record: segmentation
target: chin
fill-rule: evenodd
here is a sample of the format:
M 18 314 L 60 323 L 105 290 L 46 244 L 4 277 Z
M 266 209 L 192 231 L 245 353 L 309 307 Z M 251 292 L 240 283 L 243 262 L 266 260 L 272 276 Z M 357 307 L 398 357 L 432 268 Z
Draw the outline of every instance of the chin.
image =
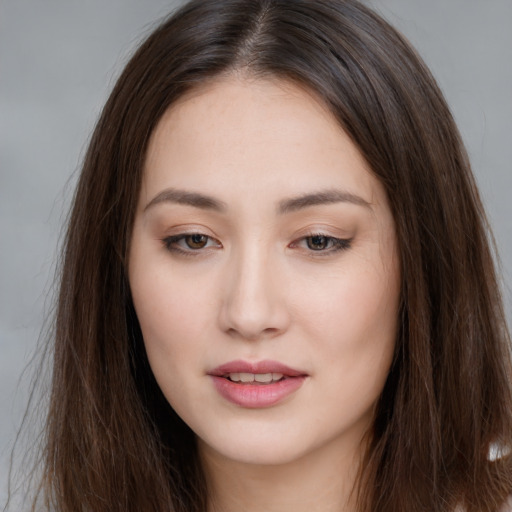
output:
M 200 439 L 198 444 L 201 452 L 206 454 L 210 453 L 240 464 L 260 466 L 274 466 L 290 464 L 300 459 L 309 451 L 304 447 L 304 443 L 291 443 L 281 439 L 258 439 L 257 441 L 244 439 L 236 440 L 232 438 L 228 441 L 230 442 L 210 444 Z

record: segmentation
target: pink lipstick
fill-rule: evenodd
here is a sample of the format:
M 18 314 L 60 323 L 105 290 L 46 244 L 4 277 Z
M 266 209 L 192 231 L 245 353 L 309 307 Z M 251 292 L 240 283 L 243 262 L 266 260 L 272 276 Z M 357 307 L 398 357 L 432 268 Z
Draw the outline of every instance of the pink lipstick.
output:
M 300 388 L 307 376 L 304 372 L 291 368 L 278 362 L 267 360 L 254 363 L 238 360 L 221 365 L 209 373 L 217 392 L 225 399 L 239 406 L 249 408 L 264 408 L 277 404 Z

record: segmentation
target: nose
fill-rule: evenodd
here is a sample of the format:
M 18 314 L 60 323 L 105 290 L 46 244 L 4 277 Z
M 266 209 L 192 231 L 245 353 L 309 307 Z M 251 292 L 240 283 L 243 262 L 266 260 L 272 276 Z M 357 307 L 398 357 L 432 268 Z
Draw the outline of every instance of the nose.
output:
M 219 322 L 223 331 L 227 332 L 230 336 L 246 340 L 255 340 L 275 337 L 287 330 L 289 325 L 290 317 L 286 299 L 286 284 L 279 271 L 278 264 L 262 251 L 253 250 L 232 260 L 229 264 L 223 282 L 222 303 L 219 314 Z

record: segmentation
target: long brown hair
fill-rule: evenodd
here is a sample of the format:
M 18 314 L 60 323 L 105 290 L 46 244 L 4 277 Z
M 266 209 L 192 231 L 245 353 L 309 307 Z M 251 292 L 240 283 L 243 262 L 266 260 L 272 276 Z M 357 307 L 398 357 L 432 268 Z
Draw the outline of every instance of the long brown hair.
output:
M 512 472 L 508 456 L 512 426 L 511 368 L 508 335 L 488 239 L 488 227 L 463 146 L 448 108 L 432 76 L 402 36 L 370 10 L 353 0 L 192 0 L 156 29 L 133 56 L 116 84 L 92 136 L 76 192 L 66 239 L 55 331 L 52 394 L 46 432 L 43 488 L 48 508 L 64 512 L 89 511 L 206 512 L 207 490 L 196 452 L 194 435 L 169 406 L 156 384 L 148 364 L 126 277 L 126 262 L 148 140 L 164 111 L 186 92 L 222 74 L 242 72 L 258 77 L 270 76 L 292 81 L 312 90 L 329 108 L 387 190 L 397 229 L 402 269 L 402 299 L 394 362 L 377 408 L 357 488 L 360 512 L 449 511 L 459 504 L 469 511 L 496 511 L 512 488 Z

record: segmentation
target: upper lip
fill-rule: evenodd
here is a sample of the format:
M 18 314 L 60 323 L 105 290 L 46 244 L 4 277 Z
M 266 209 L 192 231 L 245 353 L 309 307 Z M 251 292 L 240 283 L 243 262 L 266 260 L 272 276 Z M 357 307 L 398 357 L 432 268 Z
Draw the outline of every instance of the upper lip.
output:
M 233 373 L 250 373 L 255 374 L 280 373 L 284 376 L 293 377 L 303 376 L 307 375 L 305 372 L 292 368 L 280 362 L 269 360 L 264 360 L 256 362 L 249 362 L 241 360 L 234 360 L 221 365 L 209 372 L 210 375 L 219 377 Z

